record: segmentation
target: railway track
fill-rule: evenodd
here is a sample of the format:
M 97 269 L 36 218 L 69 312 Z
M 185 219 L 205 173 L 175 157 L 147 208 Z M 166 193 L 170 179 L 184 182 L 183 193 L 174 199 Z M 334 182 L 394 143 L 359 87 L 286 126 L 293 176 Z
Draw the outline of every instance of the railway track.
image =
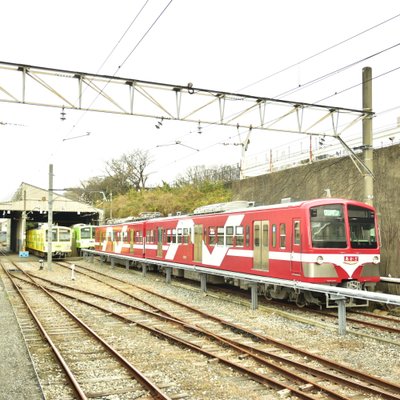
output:
M 377 313 L 357 310 L 348 308 L 346 317 L 347 327 L 348 331 L 356 335 L 363 335 L 371 337 L 379 341 L 400 345 L 400 317 Z M 284 316 L 296 320 L 296 316 L 299 315 L 298 320 L 312 324 L 316 321 L 318 326 L 318 320 L 308 319 L 308 316 L 316 316 L 324 325 L 327 321 L 333 321 L 332 329 L 337 330 L 337 311 L 323 310 L 318 310 L 308 307 L 300 308 L 294 304 L 270 300 L 264 300 L 260 296 L 259 303 L 260 310 L 264 309 L 268 311 L 280 313 Z M 230 289 L 222 288 L 215 290 L 209 287 L 207 293 L 207 295 L 231 302 L 235 302 L 247 306 L 249 301 L 247 294 Z M 199 292 L 198 286 L 194 287 L 185 283 L 174 284 L 180 286 Z M 376 332 L 382 332 L 377 335 Z
M 104 398 L 117 395 L 123 398 L 149 398 L 170 400 L 168 396 L 133 365 L 127 360 L 112 346 L 45 288 L 37 283 L 25 273 L 28 278 L 22 282 L 20 278 L 17 284 L 15 275 L 2 265 L 4 270 L 35 321 L 37 326 L 58 360 L 58 364 L 64 373 L 60 386 L 64 386 L 67 380 L 69 384 L 62 394 L 58 392 L 62 397 L 83 399 L 94 398 Z
M 325 359 L 283 344 L 233 323 L 219 319 L 200 311 L 141 287 L 135 286 L 127 282 L 113 278 L 114 283 L 110 283 L 111 276 L 78 266 L 75 271 L 108 287 L 108 291 L 119 293 L 107 298 L 107 302 L 112 302 L 122 308 L 120 312 L 111 311 L 111 307 L 106 308 L 99 306 L 105 313 L 109 313 L 129 323 L 133 322 L 156 335 L 179 344 L 225 364 L 261 383 L 281 390 L 288 391 L 299 398 L 330 398 L 347 399 L 355 396 L 366 395 L 393 399 L 399 397 L 400 386 L 361 373 Z M 86 298 L 79 297 L 82 303 L 93 306 L 96 299 L 105 298 L 97 293 L 79 290 Z M 62 295 L 77 300 L 76 296 L 65 292 L 77 292 L 76 288 L 62 285 Z M 123 316 L 133 311 L 139 312 L 139 316 L 127 318 Z M 55 287 L 61 284 L 47 280 L 46 284 Z M 143 304 L 139 307 L 131 304 L 132 299 Z M 133 289 L 146 294 L 131 294 Z M 60 289 L 49 289 L 61 294 Z M 161 301 L 163 308 L 155 306 Z M 330 372 L 334 369 L 335 373 Z

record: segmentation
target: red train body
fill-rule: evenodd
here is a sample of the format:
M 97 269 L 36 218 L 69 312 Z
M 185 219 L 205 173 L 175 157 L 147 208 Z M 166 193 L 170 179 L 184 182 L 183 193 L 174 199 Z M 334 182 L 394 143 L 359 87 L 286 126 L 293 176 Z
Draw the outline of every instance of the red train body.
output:
M 366 204 L 349 200 L 329 198 L 268 206 L 242 208 L 226 211 L 132 221 L 123 224 L 99 226 L 96 230 L 96 250 L 111 254 L 123 254 L 145 259 L 160 260 L 214 269 L 314 283 L 345 286 L 362 289 L 372 289 L 379 280 L 380 249 L 375 209 Z M 288 296 L 288 291 L 270 285 L 263 289 L 268 297 L 284 298 Z M 212 206 L 208 206 L 203 211 L 213 211 Z

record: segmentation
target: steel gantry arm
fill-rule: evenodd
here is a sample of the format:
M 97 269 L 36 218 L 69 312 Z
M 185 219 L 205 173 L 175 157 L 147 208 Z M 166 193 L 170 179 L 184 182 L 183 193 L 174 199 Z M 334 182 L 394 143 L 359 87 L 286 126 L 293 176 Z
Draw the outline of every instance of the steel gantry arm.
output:
M 312 135 L 330 134 L 338 136 L 332 126 L 324 124 L 327 116 L 340 113 L 344 129 L 356 120 L 362 119 L 374 113 L 361 110 L 328 106 L 235 93 L 197 88 L 191 83 L 184 85 L 177 85 L 138 80 L 135 79 L 19 64 L 0 61 L 0 102 L 4 102 L 87 111 L 93 111 L 190 122 L 218 125 L 292 133 L 302 133 Z M 310 128 L 302 129 L 303 124 Z M 343 116 L 348 120 L 344 121 Z

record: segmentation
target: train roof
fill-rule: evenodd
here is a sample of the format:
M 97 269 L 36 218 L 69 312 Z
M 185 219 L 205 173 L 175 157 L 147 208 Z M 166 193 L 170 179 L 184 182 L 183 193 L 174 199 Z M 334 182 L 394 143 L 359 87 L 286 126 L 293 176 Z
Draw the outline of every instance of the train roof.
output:
M 240 213 L 252 211 L 258 211 L 274 209 L 285 209 L 299 207 L 310 207 L 325 204 L 346 204 L 350 203 L 356 205 L 373 209 L 373 207 L 367 204 L 354 200 L 339 198 L 321 198 L 317 199 L 296 201 L 285 201 L 281 203 L 266 205 L 255 205 L 255 203 L 250 201 L 236 201 L 223 203 L 219 203 L 203 206 L 195 209 L 193 213 L 187 214 L 179 214 L 166 216 L 142 217 L 130 217 L 116 221 L 113 223 L 102 226 L 123 225 L 133 222 L 148 221 L 163 221 L 171 219 L 196 217 L 214 215 L 223 215 L 233 213 Z

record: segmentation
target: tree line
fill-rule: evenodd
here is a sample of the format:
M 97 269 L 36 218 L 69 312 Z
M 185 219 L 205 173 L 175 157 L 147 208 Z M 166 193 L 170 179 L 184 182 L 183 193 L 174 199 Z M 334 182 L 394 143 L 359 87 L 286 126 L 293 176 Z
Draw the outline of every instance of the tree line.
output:
M 73 200 L 86 202 L 105 210 L 107 219 L 112 214 L 112 218 L 123 218 L 131 216 L 136 216 L 143 212 L 159 212 L 163 215 L 192 212 L 196 208 L 203 205 L 224 202 L 232 200 L 231 181 L 239 179 L 239 167 L 226 165 L 212 167 L 198 166 L 190 167 L 181 175 L 176 178 L 172 183 L 164 182 L 157 186 L 151 188 L 147 183 L 150 175 L 149 171 L 152 161 L 147 151 L 137 149 L 130 153 L 124 154 L 119 158 L 110 160 L 105 163 L 104 175 L 93 177 L 81 182 L 79 187 L 69 188 L 64 194 Z

